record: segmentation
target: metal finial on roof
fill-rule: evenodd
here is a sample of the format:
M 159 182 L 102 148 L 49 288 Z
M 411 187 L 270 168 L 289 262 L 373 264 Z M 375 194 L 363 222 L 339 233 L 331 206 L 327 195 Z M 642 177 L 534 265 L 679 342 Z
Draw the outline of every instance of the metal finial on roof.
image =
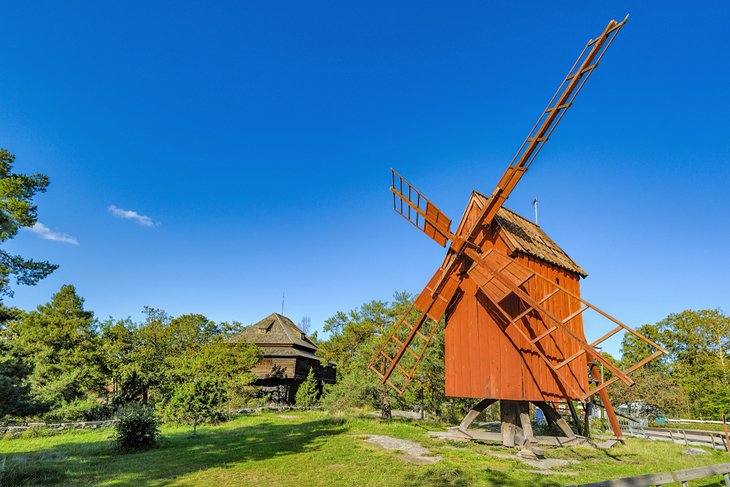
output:
M 538 225 L 539 225 L 538 220 L 538 199 L 536 196 L 533 201 L 534 210 L 535 216 L 535 224 Z

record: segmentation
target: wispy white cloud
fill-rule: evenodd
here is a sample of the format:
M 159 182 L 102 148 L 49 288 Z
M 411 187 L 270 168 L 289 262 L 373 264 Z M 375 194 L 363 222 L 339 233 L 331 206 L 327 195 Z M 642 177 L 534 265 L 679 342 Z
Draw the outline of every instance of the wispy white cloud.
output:
M 48 240 L 71 244 L 78 245 L 78 240 L 74 237 L 66 234 L 53 231 L 42 223 L 37 222 L 31 227 L 27 229 L 36 234 L 42 238 Z
M 130 219 L 145 227 L 153 227 L 158 225 L 158 223 L 152 220 L 152 218 L 148 216 L 139 214 L 138 212 L 131 210 L 127 210 L 120 208 L 115 205 L 109 205 L 108 210 L 115 216 L 124 219 Z

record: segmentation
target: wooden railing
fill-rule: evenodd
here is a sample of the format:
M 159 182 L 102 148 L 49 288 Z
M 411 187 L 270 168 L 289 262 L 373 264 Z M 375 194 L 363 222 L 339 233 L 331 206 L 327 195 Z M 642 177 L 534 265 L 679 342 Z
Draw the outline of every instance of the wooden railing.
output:
M 630 436 L 639 437 L 653 440 L 668 441 L 689 446 L 703 446 L 712 448 L 718 450 L 730 451 L 723 432 L 718 431 L 698 430 L 675 428 L 660 428 L 625 425 L 622 424 L 621 428 L 624 433 Z
M 608 480 L 586 484 L 581 484 L 573 487 L 641 487 L 658 486 L 675 482 L 681 482 L 683 487 L 688 487 L 688 481 L 702 479 L 713 476 L 722 475 L 726 486 L 730 487 L 730 463 L 719 464 L 670 472 L 665 472 Z

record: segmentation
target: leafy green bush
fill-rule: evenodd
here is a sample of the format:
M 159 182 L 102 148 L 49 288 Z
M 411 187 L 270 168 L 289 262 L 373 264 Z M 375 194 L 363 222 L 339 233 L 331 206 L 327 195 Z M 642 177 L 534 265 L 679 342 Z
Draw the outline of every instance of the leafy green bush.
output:
M 48 423 L 69 422 L 96 421 L 110 419 L 113 414 L 112 408 L 108 405 L 100 402 L 93 398 L 84 398 L 62 403 L 61 406 L 49 412 L 42 416 L 43 421 Z
M 380 408 L 380 399 L 379 384 L 375 375 L 365 370 L 359 370 L 355 369 L 350 374 L 342 375 L 335 384 L 328 385 L 324 388 L 322 400 L 322 406 L 331 412 L 336 412 L 365 407 L 370 408 Z
M 115 427 L 116 431 L 114 438 L 119 448 L 123 450 L 143 450 L 151 448 L 156 445 L 159 435 L 159 423 L 157 418 L 152 410 L 143 406 L 137 405 L 133 405 L 119 411 L 118 415 L 118 422 Z

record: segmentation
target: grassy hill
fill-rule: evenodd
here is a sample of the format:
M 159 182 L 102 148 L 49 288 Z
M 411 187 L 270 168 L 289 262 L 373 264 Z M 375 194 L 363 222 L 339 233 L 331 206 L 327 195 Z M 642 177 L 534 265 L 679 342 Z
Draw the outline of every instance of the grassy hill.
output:
M 430 438 L 427 430 L 439 429 L 436 425 L 405 420 L 386 422 L 364 417 L 334 417 L 323 412 L 260 413 L 243 416 L 220 425 L 200 428 L 198 437 L 191 439 L 189 427 L 165 426 L 160 446 L 146 453 L 118 454 L 111 440 L 112 430 L 73 431 L 45 437 L 0 440 L 0 466 L 5 458 L 5 473 L 0 478 L 0 485 L 110 485 L 121 486 L 194 485 L 198 486 L 241 485 L 327 485 L 533 485 L 556 486 L 727 462 L 726 452 L 711 452 L 707 455 L 687 456 L 682 454 L 684 446 L 629 438 L 626 445 L 602 451 L 585 446 L 561 449 L 547 449 L 547 458 L 570 461 L 565 465 L 546 469 L 523 463 L 509 449 L 487 444 L 447 442 Z M 362 435 L 380 435 L 417 442 L 442 460 L 424 466 L 401 452 L 384 449 Z M 697 485 L 720 485 L 715 479 Z

